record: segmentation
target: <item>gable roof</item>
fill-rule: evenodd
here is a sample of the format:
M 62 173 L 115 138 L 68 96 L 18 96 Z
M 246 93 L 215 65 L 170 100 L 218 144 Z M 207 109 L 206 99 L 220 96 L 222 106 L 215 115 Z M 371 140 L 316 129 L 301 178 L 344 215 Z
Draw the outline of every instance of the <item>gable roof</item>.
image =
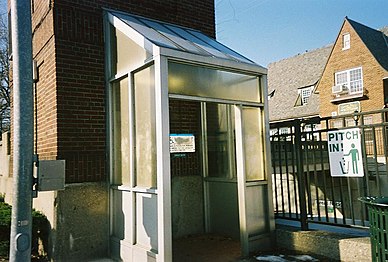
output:
M 386 35 L 388 32 L 388 27 L 384 27 L 381 31 L 369 27 L 352 20 L 346 17 L 346 19 L 353 28 L 360 38 L 364 43 L 374 57 L 383 68 L 388 71 L 388 36 Z
M 322 74 L 328 58 L 332 49 L 333 45 L 331 44 L 324 47 L 317 49 L 289 58 L 269 64 L 268 69 L 268 93 L 275 92 L 269 101 L 269 117 L 270 121 L 278 121 L 288 119 L 312 116 L 315 116 L 319 114 L 319 95 L 314 92 L 311 95 L 307 103 L 302 106 L 295 106 L 298 96 L 298 89 L 309 86 L 316 85 Z

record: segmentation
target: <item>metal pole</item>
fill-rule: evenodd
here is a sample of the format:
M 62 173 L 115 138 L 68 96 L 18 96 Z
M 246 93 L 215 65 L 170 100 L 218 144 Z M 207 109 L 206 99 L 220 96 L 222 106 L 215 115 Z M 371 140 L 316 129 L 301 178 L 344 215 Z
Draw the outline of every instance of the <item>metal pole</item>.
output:
M 13 130 L 14 151 L 13 166 L 13 203 L 11 227 L 10 248 L 10 262 L 31 261 L 31 241 L 32 217 L 31 213 L 32 205 L 32 181 L 33 159 L 33 114 L 32 59 L 31 9 L 30 0 L 11 0 L 11 22 L 13 53 L 13 103 L 14 107 Z
M 303 156 L 302 139 L 301 125 L 301 121 L 299 120 L 295 120 L 294 122 L 295 134 L 295 141 L 296 153 L 297 167 L 298 187 L 299 191 L 300 211 L 301 215 L 300 219 L 301 225 L 301 229 L 304 230 L 308 230 L 307 214 L 306 199 L 306 182 L 304 172 Z

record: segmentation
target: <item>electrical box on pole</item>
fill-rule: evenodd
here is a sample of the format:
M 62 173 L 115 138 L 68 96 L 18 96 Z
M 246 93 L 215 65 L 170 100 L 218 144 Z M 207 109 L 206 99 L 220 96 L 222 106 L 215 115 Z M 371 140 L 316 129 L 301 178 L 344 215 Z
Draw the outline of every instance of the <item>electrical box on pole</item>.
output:
M 37 183 L 37 191 L 49 191 L 64 190 L 65 182 L 65 160 L 39 160 L 38 165 L 36 169 Z

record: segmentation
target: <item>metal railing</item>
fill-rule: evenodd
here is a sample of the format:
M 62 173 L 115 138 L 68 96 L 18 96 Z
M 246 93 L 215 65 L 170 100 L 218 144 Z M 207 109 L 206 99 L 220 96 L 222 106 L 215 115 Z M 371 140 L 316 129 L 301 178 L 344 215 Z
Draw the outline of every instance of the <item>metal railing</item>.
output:
M 271 123 L 271 151 L 275 217 L 301 221 L 302 228 L 308 229 L 308 222 L 325 223 L 335 225 L 348 226 L 352 225 L 363 226 L 369 226 L 365 205 L 356 199 L 363 196 L 380 196 L 388 193 L 388 179 L 387 152 L 388 130 L 387 116 L 388 110 L 359 113 L 337 117 L 306 119 L 300 119 L 279 123 Z M 330 174 L 329 155 L 327 143 L 327 135 L 328 131 L 357 126 L 361 132 L 361 138 L 364 173 L 364 177 L 332 177 Z

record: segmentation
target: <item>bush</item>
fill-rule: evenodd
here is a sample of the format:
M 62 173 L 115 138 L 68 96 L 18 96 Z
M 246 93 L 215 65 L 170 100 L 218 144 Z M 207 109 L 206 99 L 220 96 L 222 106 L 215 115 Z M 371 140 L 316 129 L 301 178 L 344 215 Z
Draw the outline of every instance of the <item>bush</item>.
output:
M 48 237 L 50 225 L 46 217 L 41 212 L 33 210 L 32 213 L 32 235 L 31 252 L 34 257 L 39 257 L 38 251 L 39 247 L 39 239 L 43 242 L 43 246 L 47 247 Z M 4 202 L 4 197 L 3 200 L 0 204 L 0 258 L 6 258 L 9 256 L 10 240 L 9 242 L 10 237 L 11 219 L 12 206 Z
M 8 257 L 10 241 L 9 240 L 10 236 L 11 216 L 12 207 L 6 203 L 2 202 L 0 202 L 0 257 Z

